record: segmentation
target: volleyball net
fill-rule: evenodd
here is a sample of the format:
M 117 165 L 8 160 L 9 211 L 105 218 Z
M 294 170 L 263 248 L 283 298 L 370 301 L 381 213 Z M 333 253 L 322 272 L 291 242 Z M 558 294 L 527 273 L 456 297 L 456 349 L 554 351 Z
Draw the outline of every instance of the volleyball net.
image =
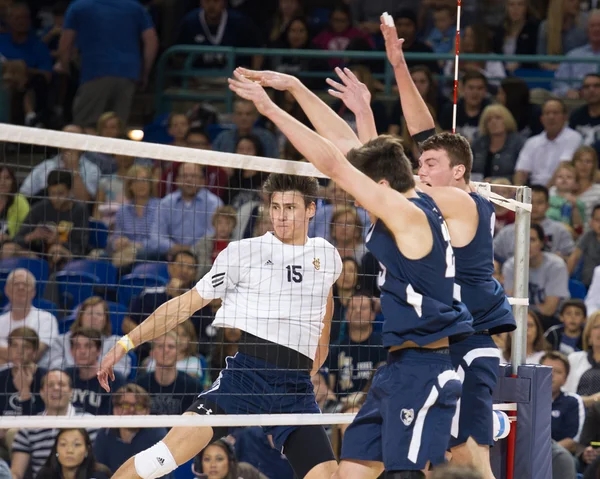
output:
M 0 262 L 0 363 L 2 367 L 0 429 L 12 428 L 121 427 L 225 426 L 230 427 L 308 424 L 342 425 L 350 423 L 365 396 L 377 366 L 387 359 L 380 340 L 382 318 L 377 285 L 379 265 L 363 245 L 369 224 L 368 215 L 308 162 L 256 157 L 261 148 L 254 136 L 236 144 L 237 154 L 3 125 L 0 129 L 3 158 L 0 174 L 0 226 L 2 230 L 2 256 Z M 183 294 L 210 270 L 216 257 L 231 241 L 260 237 L 273 229 L 262 184 L 271 172 L 319 179 L 315 216 L 309 224 L 309 237 L 325 237 L 340 253 L 343 267 L 333 285 L 334 302 L 329 357 L 312 381 L 321 414 L 282 414 L 274 400 L 268 414 L 180 417 L 197 395 L 213 386 L 226 362 L 240 348 L 240 342 L 256 340 L 244 336 L 244 323 L 222 329 L 212 325 L 222 302 L 214 300 L 173 331 L 131 351 L 115 368 L 118 378 L 109 394 L 100 388 L 95 377 L 99 362 L 123 333 L 128 333 L 162 304 Z M 519 324 L 512 341 L 512 372 L 516 375 L 525 358 L 528 294 L 528 256 L 531 190 L 500 184 L 478 184 L 479 191 L 504 209 L 513 211 L 516 223 L 514 297 L 510 299 Z M 296 306 L 319 308 L 327 300 L 305 281 L 292 295 L 305 295 L 296 302 L 265 296 L 248 305 L 258 313 L 273 304 L 280 308 L 286 302 L 290 319 L 297 316 Z M 290 265 L 280 280 L 293 285 L 316 271 L 332 269 L 325 251 L 310 258 L 309 264 Z M 516 414 L 518 401 L 504 389 L 495 408 Z M 271 281 L 270 258 L 250 273 L 258 281 Z M 60 411 L 67 404 L 89 415 L 38 415 L 49 409 Z M 281 338 L 290 334 L 289 320 L 282 318 L 281 332 L 270 332 Z M 305 350 L 314 351 L 317 344 L 305 344 Z M 251 388 L 248 394 L 260 396 L 260 391 Z

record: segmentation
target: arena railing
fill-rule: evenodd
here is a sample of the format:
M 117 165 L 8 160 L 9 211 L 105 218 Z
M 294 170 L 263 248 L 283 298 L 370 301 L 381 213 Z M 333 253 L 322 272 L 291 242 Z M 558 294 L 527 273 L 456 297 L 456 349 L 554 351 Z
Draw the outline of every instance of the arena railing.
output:
M 380 73 L 374 72 L 373 76 L 384 83 L 384 95 L 391 95 L 394 82 L 394 74 L 384 51 L 340 51 L 242 48 L 187 45 L 174 45 L 164 52 L 157 63 L 157 71 L 155 91 L 155 112 L 158 114 L 168 112 L 170 101 L 216 101 L 224 103 L 228 112 L 232 112 L 233 94 L 228 88 L 219 88 L 211 90 L 200 90 L 190 85 L 192 79 L 197 78 L 210 79 L 229 77 L 240 62 L 240 57 L 260 56 L 267 57 L 287 57 L 325 59 L 344 59 L 378 61 L 382 62 Z M 598 57 L 579 57 L 540 55 L 461 54 L 461 61 L 498 61 L 504 63 L 516 62 L 521 64 L 532 63 L 598 63 Z M 219 69 L 197 68 L 193 64 L 197 58 L 206 53 L 224 56 L 225 66 Z M 405 53 L 406 60 L 439 61 L 454 61 L 454 54 L 418 53 Z M 332 70 L 298 72 L 298 76 L 303 79 L 312 78 L 326 78 L 332 75 Z M 554 79 L 550 76 L 544 76 L 540 69 L 540 76 L 527 75 L 525 79 L 529 82 L 538 82 L 551 83 Z M 171 79 L 182 84 L 175 89 L 169 90 Z M 570 83 L 581 81 L 581 78 L 560 79 Z M 179 58 L 178 64 L 182 64 L 182 68 L 173 68 L 172 63 Z M 452 80 L 442 74 L 438 77 L 443 80 Z

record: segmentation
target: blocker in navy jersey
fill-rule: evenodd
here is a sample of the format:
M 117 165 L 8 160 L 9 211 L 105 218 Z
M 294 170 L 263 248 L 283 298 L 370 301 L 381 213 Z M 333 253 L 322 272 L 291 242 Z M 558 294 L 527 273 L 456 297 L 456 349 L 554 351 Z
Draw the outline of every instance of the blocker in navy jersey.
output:
M 436 350 L 417 348 L 393 351 L 389 354 L 388 363 L 378 369 L 364 404 L 353 422 L 346 431 L 342 447 L 341 459 L 383 462 L 386 471 L 407 471 L 424 469 L 428 461 L 435 465 L 444 461 L 457 400 L 460 396 L 461 384 L 452 364 L 448 348 Z M 425 213 L 432 233 L 433 243 L 431 252 L 422 259 L 410 260 L 401 253 L 393 236 L 380 220 L 371 227 L 367 237 L 367 246 L 381 264 L 382 270 L 380 277 L 381 301 L 384 318 L 383 343 L 388 348 L 412 341 L 422 347 L 444 338 L 472 334 L 471 317 L 464 305 L 454 300 L 454 258 L 446 225 L 431 199 L 418 197 L 409 199 Z

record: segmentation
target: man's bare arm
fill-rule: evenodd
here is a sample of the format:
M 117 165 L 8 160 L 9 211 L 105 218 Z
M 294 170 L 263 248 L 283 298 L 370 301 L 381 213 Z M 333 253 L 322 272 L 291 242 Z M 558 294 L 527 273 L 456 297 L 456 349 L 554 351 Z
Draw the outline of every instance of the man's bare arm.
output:
M 311 376 L 319 372 L 326 360 L 329 352 L 330 334 L 331 324 L 334 310 L 333 295 L 332 289 L 330 289 L 327 302 L 326 310 L 323 321 L 324 326 L 322 330 L 313 364 L 313 368 L 311 372 Z

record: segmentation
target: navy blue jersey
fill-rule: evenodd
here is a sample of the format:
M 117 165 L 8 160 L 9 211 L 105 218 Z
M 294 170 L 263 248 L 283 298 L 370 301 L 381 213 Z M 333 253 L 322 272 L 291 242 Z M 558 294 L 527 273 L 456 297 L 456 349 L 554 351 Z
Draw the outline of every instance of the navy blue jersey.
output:
M 473 317 L 473 327 L 475 331 L 489 330 L 491 334 L 512 331 L 516 328 L 516 323 L 505 293 L 499 282 L 493 278 L 494 269 L 493 260 L 493 230 L 495 223 L 495 211 L 491 202 L 476 193 L 470 193 L 471 198 L 475 201 L 478 211 L 479 221 L 475 237 L 467 246 L 460 248 L 455 247 L 454 252 L 456 260 L 456 271 L 457 297 L 466 305 Z
M 381 304 L 384 317 L 383 332 L 383 345 L 387 348 L 400 345 L 407 341 L 412 341 L 421 347 L 443 338 L 472 333 L 472 318 L 465 305 L 455 300 L 453 296 L 455 271 L 454 256 L 447 227 L 433 200 L 427 195 L 421 194 L 418 198 L 409 199 L 425 213 L 432 232 L 433 244 L 431 252 L 423 258 L 416 260 L 407 259 L 399 250 L 394 238 L 382 221 L 378 221 L 371 227 L 367 236 L 367 247 L 381 264 L 382 269 L 379 279 L 379 286 L 381 290 Z

